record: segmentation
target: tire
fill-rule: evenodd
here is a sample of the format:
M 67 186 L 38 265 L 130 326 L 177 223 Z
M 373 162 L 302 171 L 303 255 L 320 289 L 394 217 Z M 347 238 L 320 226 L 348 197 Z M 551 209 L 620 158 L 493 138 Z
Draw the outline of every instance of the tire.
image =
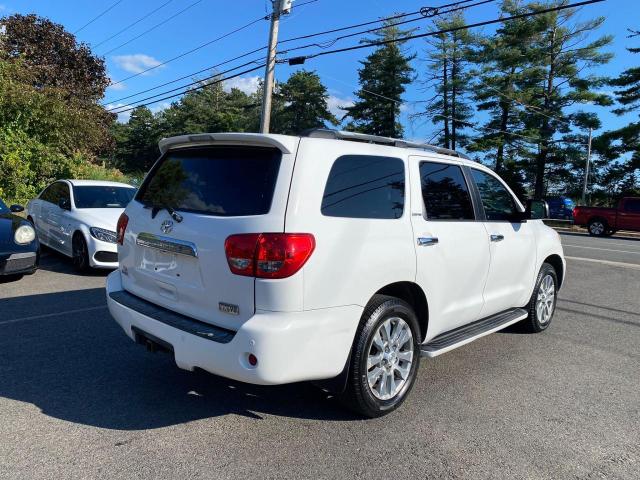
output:
M 24 277 L 24 274 L 10 274 L 8 275 L 4 275 L 0 276 L 0 283 L 3 283 L 16 282 L 20 280 Z
M 604 220 L 597 218 L 589 220 L 587 228 L 590 235 L 595 236 L 604 236 L 608 228 L 607 224 Z
M 523 331 L 530 333 L 536 333 L 541 332 L 547 329 L 552 321 L 555 310 L 557 299 L 557 293 L 558 283 L 557 274 L 553 266 L 547 263 L 543 263 L 535 283 L 535 287 L 529 302 L 526 308 L 529 314 L 528 317 L 519 323 Z M 546 310 L 545 308 L 539 309 L 539 300 L 547 305 Z
M 88 271 L 90 267 L 89 262 L 88 248 L 85 240 L 82 234 L 78 233 L 74 235 L 72 242 L 72 255 L 73 265 L 76 270 L 81 273 L 84 273 Z
M 360 324 L 357 330 L 352 348 L 346 390 L 342 397 L 343 403 L 350 409 L 363 416 L 373 418 L 388 414 L 399 407 L 410 393 L 418 372 L 420 356 L 420 329 L 417 317 L 410 305 L 398 298 L 384 295 L 374 295 L 363 312 Z M 369 361 L 378 361 L 369 368 Z M 394 342 L 395 333 L 401 334 Z M 390 332 L 391 341 L 387 341 Z M 373 384 L 368 380 L 371 376 Z

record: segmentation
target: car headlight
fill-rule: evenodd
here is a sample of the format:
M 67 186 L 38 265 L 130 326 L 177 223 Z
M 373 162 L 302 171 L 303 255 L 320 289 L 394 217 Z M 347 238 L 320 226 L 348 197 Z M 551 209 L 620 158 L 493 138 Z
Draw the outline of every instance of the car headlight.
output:
M 116 243 L 117 239 L 116 232 L 111 231 L 104 229 L 96 227 L 91 227 L 90 232 L 93 237 L 101 241 L 109 243 Z
M 35 231 L 33 227 L 29 225 L 22 225 L 17 228 L 14 234 L 14 239 L 15 243 L 22 245 L 28 244 L 35 240 L 36 236 Z

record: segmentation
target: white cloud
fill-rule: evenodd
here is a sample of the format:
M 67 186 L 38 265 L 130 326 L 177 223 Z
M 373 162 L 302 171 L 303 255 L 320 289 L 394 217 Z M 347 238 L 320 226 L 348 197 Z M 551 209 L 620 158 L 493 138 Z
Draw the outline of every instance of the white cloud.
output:
M 171 104 L 167 102 L 163 102 L 163 103 L 156 104 L 150 108 L 151 112 L 155 114 L 156 113 L 160 112 L 170 107 L 172 105 Z
M 340 120 L 347 112 L 340 107 L 349 107 L 354 105 L 353 99 L 349 98 L 343 98 L 336 95 L 330 95 L 327 100 L 328 107 L 330 112 Z
M 119 82 L 117 83 L 111 84 L 106 88 L 113 91 L 119 91 L 126 90 L 126 84 L 122 83 L 123 82 Z
M 150 68 L 159 66 L 162 62 L 146 54 L 133 54 L 131 55 L 124 55 L 114 56 L 113 59 L 117 66 L 130 73 L 139 74 Z M 158 68 L 164 68 L 164 66 Z
M 236 88 L 248 95 L 255 93 L 257 91 L 261 77 L 257 76 L 253 76 L 249 77 L 238 77 L 223 81 L 223 88 L 226 92 L 230 92 L 234 88 Z

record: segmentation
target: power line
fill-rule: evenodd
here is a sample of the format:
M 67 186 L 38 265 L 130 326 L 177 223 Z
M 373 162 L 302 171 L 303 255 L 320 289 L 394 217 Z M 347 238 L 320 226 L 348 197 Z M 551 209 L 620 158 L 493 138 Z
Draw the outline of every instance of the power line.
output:
M 170 3 L 175 0 L 169 0 L 164 3 L 146 14 L 117 32 L 109 37 L 94 45 L 93 46 L 94 49 L 97 48 L 107 42 L 118 36 L 131 28 L 152 15 Z
M 465 9 L 489 3 L 493 3 L 498 0 L 482 0 L 472 4 L 459 6 L 443 11 L 439 10 L 447 6 L 442 6 L 438 8 L 422 9 L 418 12 L 423 16 L 406 20 L 395 23 L 340 36 L 322 43 L 312 43 L 295 47 L 279 52 L 281 54 L 285 54 L 297 50 L 313 47 L 318 47 L 324 49 L 333 45 L 337 42 L 346 38 L 363 35 L 385 29 L 385 28 L 398 26 L 423 20 Z M 468 3 L 473 0 L 467 0 L 464 2 L 457 2 L 457 4 Z M 415 27 L 419 29 L 422 27 Z
M 357 47 L 348 47 L 351 49 L 362 48 L 374 46 L 378 44 L 385 44 L 392 43 L 400 41 L 405 41 L 412 38 L 415 38 L 438 34 L 461 29 L 462 28 L 456 28 L 454 29 L 450 29 L 432 32 L 424 34 L 405 37 L 401 39 L 397 39 L 377 42 L 373 42 L 368 44 Z M 334 52 L 335 54 L 336 51 L 328 51 L 306 57 L 304 58 L 313 58 L 320 55 Z M 147 97 L 150 99 L 176 90 L 178 89 L 174 89 L 151 97 Z M 495 23 L 501 21 L 510 19 L 516 17 L 511 17 L 501 20 L 501 19 L 488 22 L 490 23 Z M 150 102 L 146 104 L 140 104 L 136 106 L 141 106 L 146 105 L 157 102 L 163 100 L 161 99 Z M 467 0 L 462 2 L 456 2 L 457 5 L 467 3 L 471 0 Z M 604 1 L 602 0 L 590 0 L 586 3 L 594 3 L 598 1 Z M 171 98 L 180 95 L 179 93 L 170 97 Z M 468 28 L 476 25 L 472 25 L 464 28 Z M 141 100 L 134 103 L 138 103 L 145 100 Z M 122 111 L 118 111 L 115 113 L 122 113 Z M 343 51 L 345 49 L 341 49 L 337 51 Z M 281 59 L 280 62 L 284 62 Z M 185 87 L 179 87 L 180 89 Z M 539 13 L 544 13 L 543 11 Z M 135 96 L 134 94 L 130 96 Z M 123 111 L 128 111 L 127 109 Z M 254 69 L 250 71 L 254 71 Z M 526 15 L 529 16 L 529 14 Z
M 443 5 L 437 8 L 427 7 L 423 7 L 419 10 L 412 12 L 400 14 L 375 20 L 338 28 L 290 38 L 279 41 L 279 44 L 289 43 L 295 41 L 314 37 L 351 29 L 382 22 L 419 14 L 423 16 L 411 21 L 419 20 L 440 14 L 447 13 L 455 10 L 438 13 L 439 9 L 459 6 L 470 2 L 474 0 L 464 0 Z M 112 101 L 109 103 L 118 102 L 148 92 L 193 76 L 229 63 L 239 59 L 261 51 L 268 47 L 263 46 L 244 53 L 237 56 L 214 65 L 210 66 L 156 86 Z M 188 54 L 202 47 L 202 46 L 166 61 L 113 83 L 110 85 L 115 85 L 148 72 L 149 71 L 159 67 Z M 296 5 L 299 7 L 315 2 L 316 0 L 313 0 Z M 483 0 L 480 4 L 489 2 L 494 0 Z M 378 30 L 384 27 L 380 27 L 366 32 Z M 463 8 L 471 7 L 476 5 L 469 5 Z M 291 50 L 285 50 L 280 53 L 291 51 Z M 266 19 L 270 17 L 269 16 L 262 17 Z M 295 49 L 304 48 L 302 47 L 296 47 Z M 336 40 L 331 40 L 334 44 Z
M 109 85 L 116 85 L 146 73 L 197 51 L 230 35 L 238 32 L 262 20 L 268 20 L 271 15 L 266 15 L 258 18 L 234 30 L 189 50 L 144 70 L 112 83 Z M 257 52 L 265 48 L 265 46 L 246 53 L 227 61 L 212 67 L 207 68 L 188 75 L 189 76 L 211 69 L 234 60 Z M 320 0 L 308 0 L 293 7 L 298 8 L 318 1 Z M 184 76 L 177 80 L 186 78 Z M 106 52 L 106 54 L 111 52 Z
M 520 105 L 526 109 L 531 110 L 535 113 L 544 117 L 564 123 L 568 125 L 572 125 L 569 120 L 557 117 L 544 113 L 540 108 L 529 105 L 517 99 L 510 97 L 499 90 L 483 82 L 478 82 L 485 87 L 497 93 L 504 98 L 505 98 Z
M 264 64 L 248 69 L 228 77 L 224 78 L 186 90 L 182 92 L 164 97 L 144 104 L 135 106 L 121 110 L 115 111 L 112 113 L 121 114 L 139 107 L 146 106 L 179 96 L 188 93 L 202 89 L 208 86 L 223 82 L 257 70 L 264 68 L 265 64 Z
M 174 18 L 182 14 L 203 1 L 204 0 L 198 0 L 176 13 L 159 23 L 146 30 L 140 34 L 121 44 L 103 53 L 102 55 L 105 56 L 122 47 L 125 46 L 159 27 L 165 24 Z
M 177 82 L 189 78 L 193 78 L 193 76 L 201 73 L 206 72 L 218 67 L 229 63 L 239 59 L 250 55 L 264 49 L 266 47 L 260 47 L 260 48 L 250 51 L 228 60 L 221 62 L 217 64 L 183 76 L 178 78 L 132 94 L 113 100 L 109 103 L 119 102 L 157 89 Z M 254 63 L 261 60 L 255 60 L 248 63 Z
M 78 29 L 72 33 L 75 35 L 94 22 L 100 18 L 111 10 L 123 1 L 124 0 L 118 0 L 106 9 L 86 23 Z
M 169 90 L 132 102 L 128 106 L 137 106 L 133 104 L 140 104 L 148 100 L 173 92 L 195 85 L 200 84 L 207 81 L 212 79 L 217 78 L 225 74 L 239 69 L 247 66 L 251 64 L 256 63 L 256 61 L 251 61 L 224 71 L 223 71 L 202 79 L 196 80 L 188 84 Z M 114 107 L 106 110 L 109 112 L 122 108 L 122 106 L 118 107 Z
M 277 62 L 282 63 L 290 62 L 294 61 L 296 65 L 304 62 L 306 60 L 322 56 L 367 48 L 395 43 L 447 33 L 499 23 L 511 20 L 519 19 L 587 5 L 606 1 L 604 0 L 587 0 L 581 2 L 559 6 L 511 16 L 476 23 L 458 27 L 454 27 L 446 29 L 394 39 L 371 42 L 364 44 L 321 52 L 305 56 L 282 59 Z

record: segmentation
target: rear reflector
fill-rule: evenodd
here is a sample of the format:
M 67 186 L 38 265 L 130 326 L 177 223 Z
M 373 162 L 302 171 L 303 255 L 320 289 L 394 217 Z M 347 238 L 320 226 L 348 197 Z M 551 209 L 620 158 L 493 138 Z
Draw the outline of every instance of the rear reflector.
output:
M 116 232 L 117 236 L 116 241 L 117 239 L 117 244 L 123 245 L 126 229 L 128 224 L 129 218 L 125 213 L 122 213 L 118 219 Z
M 315 240 L 312 234 L 296 233 L 262 233 L 260 234 L 239 234 L 228 237 L 225 242 L 225 251 L 231 272 L 238 275 L 277 279 L 289 277 L 299 271 L 309 258 L 315 247 Z

